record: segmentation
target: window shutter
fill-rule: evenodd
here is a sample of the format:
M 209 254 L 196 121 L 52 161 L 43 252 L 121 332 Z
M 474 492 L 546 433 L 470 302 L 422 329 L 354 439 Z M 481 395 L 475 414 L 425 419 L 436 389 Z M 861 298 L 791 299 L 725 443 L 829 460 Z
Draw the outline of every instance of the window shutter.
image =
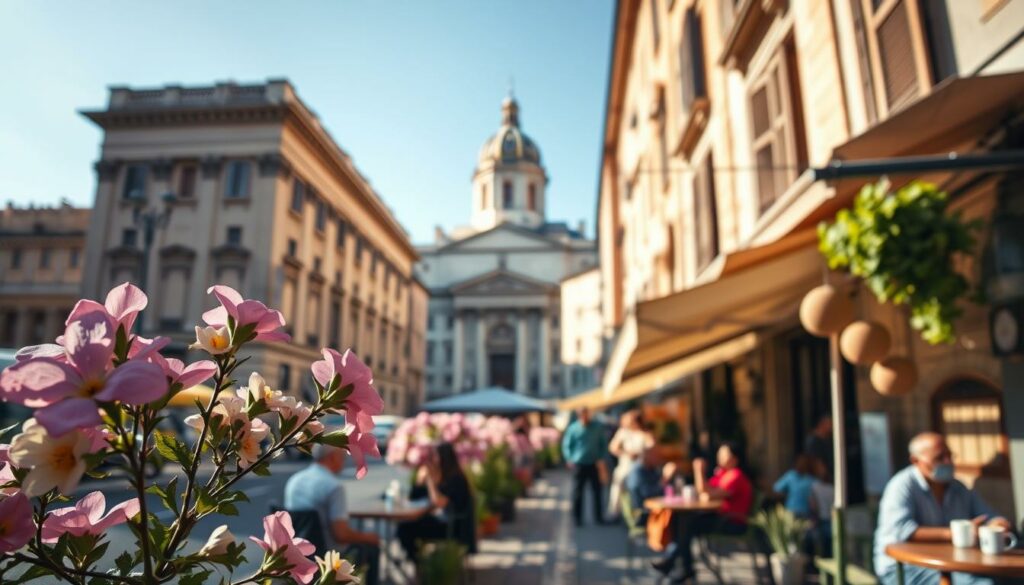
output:
M 917 77 L 914 48 L 911 39 L 906 2 L 899 2 L 877 29 L 879 52 L 887 105 L 891 111 L 918 93 L 919 81 Z

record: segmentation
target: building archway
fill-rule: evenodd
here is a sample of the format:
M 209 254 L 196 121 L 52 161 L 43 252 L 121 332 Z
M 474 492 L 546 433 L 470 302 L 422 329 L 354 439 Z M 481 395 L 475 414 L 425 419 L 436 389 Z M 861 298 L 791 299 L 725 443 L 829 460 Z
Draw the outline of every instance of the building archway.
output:
M 488 386 L 505 388 L 510 390 L 515 388 L 515 370 L 516 358 L 515 354 L 516 340 L 516 334 L 514 328 L 506 323 L 502 322 L 492 326 L 488 332 L 486 346 L 488 361 Z

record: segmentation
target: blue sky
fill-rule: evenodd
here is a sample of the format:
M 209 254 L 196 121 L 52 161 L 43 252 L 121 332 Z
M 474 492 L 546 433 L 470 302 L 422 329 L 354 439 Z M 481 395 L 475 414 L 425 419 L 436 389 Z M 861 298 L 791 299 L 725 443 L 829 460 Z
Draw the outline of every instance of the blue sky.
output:
M 445 0 L 240 2 L 236 1 L 113 2 L 95 1 L 0 2 L 0 55 L 4 55 L 4 88 L 0 95 L 0 201 L 54 203 L 65 197 L 80 205 L 90 205 L 95 192 L 91 163 L 98 158 L 101 133 L 75 110 L 104 106 L 109 85 L 153 86 L 166 83 L 205 84 L 218 80 L 252 81 L 287 76 L 418 242 L 430 241 L 435 223 L 447 228 L 469 222 L 470 180 L 479 146 L 500 124 L 500 103 L 513 76 L 524 130 L 539 144 L 549 174 L 548 217 L 575 223 L 584 218 L 592 234 L 611 30 L 612 0 Z

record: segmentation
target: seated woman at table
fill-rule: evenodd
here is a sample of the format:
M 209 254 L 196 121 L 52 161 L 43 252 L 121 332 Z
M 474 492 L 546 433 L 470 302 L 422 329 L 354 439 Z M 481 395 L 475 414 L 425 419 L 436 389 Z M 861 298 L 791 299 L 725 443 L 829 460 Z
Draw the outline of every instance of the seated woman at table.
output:
M 797 456 L 793 468 L 785 472 L 773 485 L 773 491 L 785 497 L 785 508 L 800 518 L 811 518 L 810 507 L 811 487 L 815 481 L 814 470 L 814 458 L 806 453 Z
M 975 529 L 984 524 L 1011 529 L 1010 523 L 1004 518 L 998 517 L 977 494 L 955 479 L 951 452 L 942 434 L 927 432 L 915 436 L 909 443 L 910 465 L 895 474 L 886 485 L 879 506 L 879 515 L 874 541 L 874 568 L 882 583 L 888 585 L 897 583 L 896 562 L 886 554 L 885 549 L 889 544 L 909 542 L 951 543 L 950 521 L 961 519 L 971 520 Z M 904 569 L 904 585 L 938 585 L 940 578 L 938 571 L 907 565 Z M 991 584 L 992 580 L 954 572 L 953 585 L 972 585 Z
M 668 546 L 662 560 L 651 563 L 655 569 L 665 575 L 670 573 L 676 560 L 681 559 L 683 566 L 683 574 L 677 582 L 681 583 L 694 579 L 695 575 L 691 546 L 695 537 L 713 533 L 739 535 L 746 531 L 747 519 L 753 500 L 753 488 L 751 482 L 740 468 L 739 449 L 735 443 L 727 442 L 721 445 L 716 453 L 717 467 L 710 480 L 704 481 L 706 461 L 696 458 L 693 463 L 697 491 L 702 501 L 718 500 L 722 502 L 718 512 L 695 514 L 683 519 L 673 518 L 674 522 L 683 522 L 682 529 L 674 529 L 679 539 Z
M 429 514 L 417 520 L 400 523 L 397 529 L 397 536 L 403 549 L 410 560 L 417 562 L 417 549 L 419 541 L 440 540 L 450 538 L 466 546 L 469 553 L 476 552 L 476 529 L 474 500 L 468 480 L 459 463 L 453 446 L 449 443 L 442 443 L 436 447 L 436 456 L 428 463 L 425 479 L 430 504 L 441 513 L 437 515 Z

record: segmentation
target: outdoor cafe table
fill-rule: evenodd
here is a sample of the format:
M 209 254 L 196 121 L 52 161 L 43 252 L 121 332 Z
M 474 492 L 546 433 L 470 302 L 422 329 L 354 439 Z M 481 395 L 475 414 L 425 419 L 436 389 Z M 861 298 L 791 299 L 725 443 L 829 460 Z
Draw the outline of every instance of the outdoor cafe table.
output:
M 685 499 L 681 497 L 657 497 L 644 500 L 644 506 L 649 510 L 669 510 L 674 514 L 685 516 L 702 513 L 717 513 L 722 505 L 722 500 Z M 714 574 L 719 583 L 723 582 L 721 576 L 708 558 L 704 546 L 699 547 L 701 562 Z M 678 532 L 677 537 L 680 544 L 683 539 L 683 533 L 686 521 L 684 516 L 676 523 Z
M 368 519 L 385 525 L 382 547 L 383 559 L 380 571 L 382 582 L 390 582 L 389 577 L 390 573 L 389 569 L 392 565 L 390 556 L 391 540 L 394 524 L 402 522 L 417 520 L 430 512 L 432 508 L 427 502 L 413 502 L 403 505 L 397 505 L 389 507 L 382 505 L 369 508 L 358 509 L 350 511 L 349 516 L 360 524 Z
M 957 548 L 948 543 L 925 543 L 905 542 L 888 545 L 885 550 L 886 554 L 898 562 L 899 571 L 902 576 L 902 564 L 909 564 L 935 570 L 941 572 L 940 585 L 948 585 L 952 583 L 951 574 L 956 572 L 988 577 L 1024 577 L 1024 550 L 1020 549 L 1009 550 L 999 555 L 985 555 L 977 548 Z

